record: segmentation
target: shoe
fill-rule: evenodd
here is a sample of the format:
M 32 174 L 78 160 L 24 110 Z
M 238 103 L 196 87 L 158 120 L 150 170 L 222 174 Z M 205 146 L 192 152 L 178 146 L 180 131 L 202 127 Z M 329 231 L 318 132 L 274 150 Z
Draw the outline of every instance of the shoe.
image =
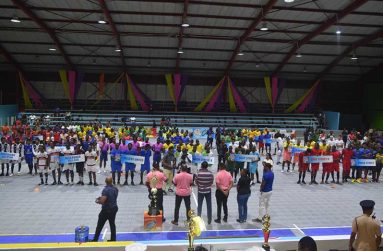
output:
M 302 182 L 298 181 L 297 184 L 300 184 Z
M 120 181 L 119 180 L 117 183 L 120 187 L 121 185 Z
M 50 185 L 56 185 L 58 183 L 54 182 Z
M 318 185 L 318 184 L 315 180 L 313 183 L 317 185 Z
M 324 184 L 324 181 L 321 181 L 320 184 Z
M 45 185 L 46 186 L 49 184 L 46 182 Z
M 166 218 L 163 218 L 162 221 L 163 224 L 166 220 Z
M 97 184 L 95 181 L 94 186 L 98 186 L 98 182 Z
M 135 185 L 134 181 L 131 181 L 131 185 L 134 186 Z
M 17 174 L 18 176 L 22 174 L 21 173 L 19 170 Z
M 12 172 L 9 176 L 10 176 L 10 177 L 14 175 Z
M 101 172 L 100 169 L 97 173 L 98 174 L 102 173 Z
M 172 224 L 178 226 L 178 222 L 173 220 L 174 221 L 171 221 Z
M 281 173 L 284 173 L 284 170 L 281 170 Z
M 258 179 L 257 182 L 258 183 L 260 184 L 261 183 Z
M 128 182 L 126 180 L 123 184 L 125 187 L 125 185 L 128 186 Z
M 310 185 L 314 184 L 312 181 L 308 184 Z
M 73 180 L 70 184 L 71 186 L 75 184 L 74 183 Z
M 330 184 L 327 180 L 325 183 L 326 184 Z
M 256 222 L 260 223 L 263 221 L 261 219 L 257 218 L 253 219 L 252 218 L 252 222 Z
M 106 170 L 104 168 L 103 172 L 106 173 Z
M 3 172 L 2 174 L 1 172 L 0 176 L 4 176 Z
M 44 185 L 44 182 L 41 182 L 37 185 L 41 186 L 39 185 Z
M 304 181 L 302 181 L 302 184 L 306 184 L 306 182 Z
M 64 184 L 60 181 L 59 180 L 58 185 L 62 185 Z
M 237 182 L 237 179 L 234 179 L 234 184 L 238 183 Z
M 81 185 L 81 181 L 80 181 L 75 184 L 80 185 Z
M 227 223 L 227 218 L 223 218 L 223 222 Z
M 219 219 L 215 219 L 214 222 L 220 224 L 221 222 L 221 220 Z
M 163 195 L 167 195 L 167 192 L 163 190 Z
M 88 185 L 93 185 L 93 183 L 91 182 L 89 182 Z
M 6 176 L 9 176 L 9 173 L 6 173 Z
M 81 182 L 82 187 L 84 184 L 85 186 L 84 182 Z
M 251 182 L 251 186 L 254 186 L 256 184 L 253 182 Z
M 335 184 L 342 185 L 344 184 L 340 182 L 338 182 Z
M 330 182 L 333 184 L 336 182 L 334 180 Z
M 244 223 L 244 221 L 239 219 L 237 219 L 235 220 L 239 223 Z
M 138 184 L 140 185 L 144 185 L 144 183 L 142 181 Z
M 68 182 L 66 183 L 65 184 L 65 185 L 69 185 L 71 183 Z

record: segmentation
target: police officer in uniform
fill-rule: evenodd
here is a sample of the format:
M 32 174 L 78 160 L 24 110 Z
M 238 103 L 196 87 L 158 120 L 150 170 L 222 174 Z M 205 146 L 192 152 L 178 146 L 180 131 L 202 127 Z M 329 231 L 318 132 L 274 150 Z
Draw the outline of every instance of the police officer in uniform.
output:
M 381 240 L 381 235 L 382 235 L 379 221 L 375 219 L 373 213 L 375 202 L 371 200 L 364 200 L 360 202 L 363 211 L 363 215 L 355 218 L 352 223 L 352 232 L 350 237 L 349 246 L 349 250 L 362 251 L 377 251 L 379 248 Z

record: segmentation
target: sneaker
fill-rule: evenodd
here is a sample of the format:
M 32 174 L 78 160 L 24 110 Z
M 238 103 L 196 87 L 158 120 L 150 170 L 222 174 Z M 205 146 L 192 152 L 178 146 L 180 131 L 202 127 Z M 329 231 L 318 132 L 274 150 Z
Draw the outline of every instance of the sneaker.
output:
M 314 184 L 312 180 L 309 184 L 310 185 Z
M 252 218 L 252 222 L 256 222 L 260 223 L 263 221 L 261 219 L 257 218 L 253 219 Z
M 3 172 L 2 174 L 1 172 L 0 176 L 4 176 Z
M 300 184 L 302 182 L 298 181 L 297 184 Z
M 239 219 L 237 219 L 235 220 L 239 223 L 244 223 L 244 221 Z
M 15 174 L 12 173 L 8 176 L 13 176 Z
M 100 170 L 96 173 L 99 174 L 101 173 L 101 170 Z
M 84 184 L 85 186 L 84 182 L 81 182 L 82 187 Z
M 281 170 L 281 173 L 284 173 L 284 170 Z
M 21 175 L 21 173 L 22 172 L 18 171 L 17 175 Z
M 98 186 L 98 182 L 97 184 L 95 181 L 94 186 Z
M 46 182 L 45 185 L 46 186 L 49 184 Z
M 320 184 L 324 184 L 324 181 L 321 181 Z
M 251 186 L 254 186 L 255 184 L 255 182 L 253 182 L 252 181 Z
M 106 173 L 106 170 L 104 168 L 103 172 Z
M 144 183 L 142 181 L 138 184 L 140 185 L 144 185 Z
M 226 224 L 227 222 L 227 218 L 223 218 L 223 220 Z
M 44 185 L 44 182 L 41 182 L 37 185 L 41 186 L 39 185 Z
M 134 186 L 135 185 L 134 181 L 131 181 L 131 185 Z
M 54 182 L 50 185 L 56 185 L 58 183 Z
M 256 182 L 260 184 L 261 183 L 259 180 Z
M 62 185 L 64 184 L 60 181 L 59 180 L 58 185 Z
M 75 184 L 80 185 L 81 185 L 81 181 L 80 181 Z
M 302 181 L 302 184 L 306 184 L 306 182 L 304 181 Z
M 178 226 L 178 222 L 173 220 L 174 221 L 171 221 L 172 224 Z
M 93 183 L 91 182 L 89 182 L 88 185 L 93 185 Z
M 221 220 L 219 219 L 215 219 L 214 222 L 220 224 L 221 222 Z
M 169 187 L 168 192 L 174 192 L 174 190 L 170 188 Z
M 317 185 L 319 184 L 315 181 L 312 182 Z
M 126 180 L 123 184 L 125 187 L 125 185 L 128 186 L 128 182 Z

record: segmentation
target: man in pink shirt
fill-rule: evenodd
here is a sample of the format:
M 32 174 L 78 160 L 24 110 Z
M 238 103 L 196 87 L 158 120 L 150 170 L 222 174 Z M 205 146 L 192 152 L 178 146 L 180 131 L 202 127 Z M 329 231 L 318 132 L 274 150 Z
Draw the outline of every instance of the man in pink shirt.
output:
M 158 209 L 162 211 L 162 221 L 165 222 L 163 204 L 163 190 L 162 188 L 167 179 L 163 172 L 161 170 L 160 172 L 159 164 L 157 163 L 153 163 L 153 167 L 152 171 L 147 174 L 146 181 L 146 185 L 148 188 L 150 193 L 151 188 L 157 188 L 157 205 L 156 205 Z
M 183 165 L 180 173 L 175 176 L 173 180 L 173 182 L 176 187 L 176 197 L 175 202 L 174 219 L 171 223 L 175 225 L 178 225 L 179 213 L 179 211 L 182 200 L 184 200 L 186 211 L 187 218 L 189 221 L 188 213 L 190 209 L 190 197 L 192 190 L 191 191 L 191 186 L 193 183 L 193 176 L 187 172 L 188 170 L 187 166 Z
M 227 222 L 228 216 L 227 201 L 229 194 L 229 192 L 232 187 L 233 183 L 233 179 L 230 173 L 226 171 L 226 167 L 224 163 L 220 163 L 219 166 L 219 171 L 216 176 L 215 181 L 216 179 L 216 188 L 217 188 L 215 196 L 216 196 L 217 208 L 217 219 L 213 220 L 217 223 L 221 223 L 221 210 L 223 206 L 224 215 L 223 220 L 225 222 Z

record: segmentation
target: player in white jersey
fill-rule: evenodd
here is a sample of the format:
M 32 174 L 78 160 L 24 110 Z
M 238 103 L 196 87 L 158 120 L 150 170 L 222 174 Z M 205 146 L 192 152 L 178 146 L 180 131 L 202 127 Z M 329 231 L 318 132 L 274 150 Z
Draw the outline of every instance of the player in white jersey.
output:
M 67 181 L 66 185 L 73 185 L 74 183 L 74 170 L 73 172 L 74 167 L 73 163 L 67 163 L 63 164 L 63 171 L 64 171 L 66 175 L 66 179 Z M 67 156 L 75 154 L 74 153 L 74 151 L 71 147 L 69 142 L 67 142 L 66 145 L 66 149 L 61 152 L 62 157 L 63 156 Z M 69 174 L 71 177 L 71 182 L 69 182 Z
M 45 185 L 48 185 L 48 154 L 45 150 L 43 145 L 39 145 L 38 150 L 37 154 L 36 152 L 36 157 L 38 169 L 39 174 L 41 181 L 39 185 L 43 185 L 44 184 L 43 175 L 45 175 Z
M 0 148 L 0 152 L 10 152 L 10 146 L 7 142 L 4 136 L 3 138 L 2 136 L 1 141 Z M 1 172 L 0 176 L 4 176 L 4 170 L 6 166 L 7 173 L 6 171 L 6 176 L 10 175 L 9 174 L 9 160 L 1 160 Z
M 50 185 L 54 185 L 58 184 L 58 185 L 62 184 L 61 179 L 61 167 L 59 164 L 59 159 L 60 151 L 57 149 L 55 149 L 55 142 L 51 141 L 50 143 L 50 147 L 47 150 L 47 151 L 49 158 L 49 167 L 52 171 L 52 175 L 54 182 Z M 56 182 L 56 171 L 57 169 L 58 177 L 58 182 Z
M 96 165 L 97 156 L 98 156 L 96 149 L 96 145 L 95 144 L 91 144 L 89 147 L 88 151 L 85 152 L 86 166 L 86 170 L 88 171 L 90 183 L 89 181 L 88 185 L 90 185 L 98 186 L 96 179 L 97 166 Z M 93 178 L 93 183 L 92 180 L 92 176 Z
M 345 147 L 344 142 L 341 135 L 339 135 L 335 142 L 336 149 L 341 152 L 342 152 Z
M 21 171 L 21 162 L 24 157 L 24 148 L 22 143 L 20 143 L 20 139 L 18 138 L 16 138 L 15 141 L 15 143 L 11 145 L 10 151 L 13 153 L 17 153 L 19 157 L 18 160 L 12 161 L 11 167 L 11 171 L 10 176 L 13 176 L 14 172 L 15 163 L 16 164 L 18 164 L 18 175 L 20 175 Z

